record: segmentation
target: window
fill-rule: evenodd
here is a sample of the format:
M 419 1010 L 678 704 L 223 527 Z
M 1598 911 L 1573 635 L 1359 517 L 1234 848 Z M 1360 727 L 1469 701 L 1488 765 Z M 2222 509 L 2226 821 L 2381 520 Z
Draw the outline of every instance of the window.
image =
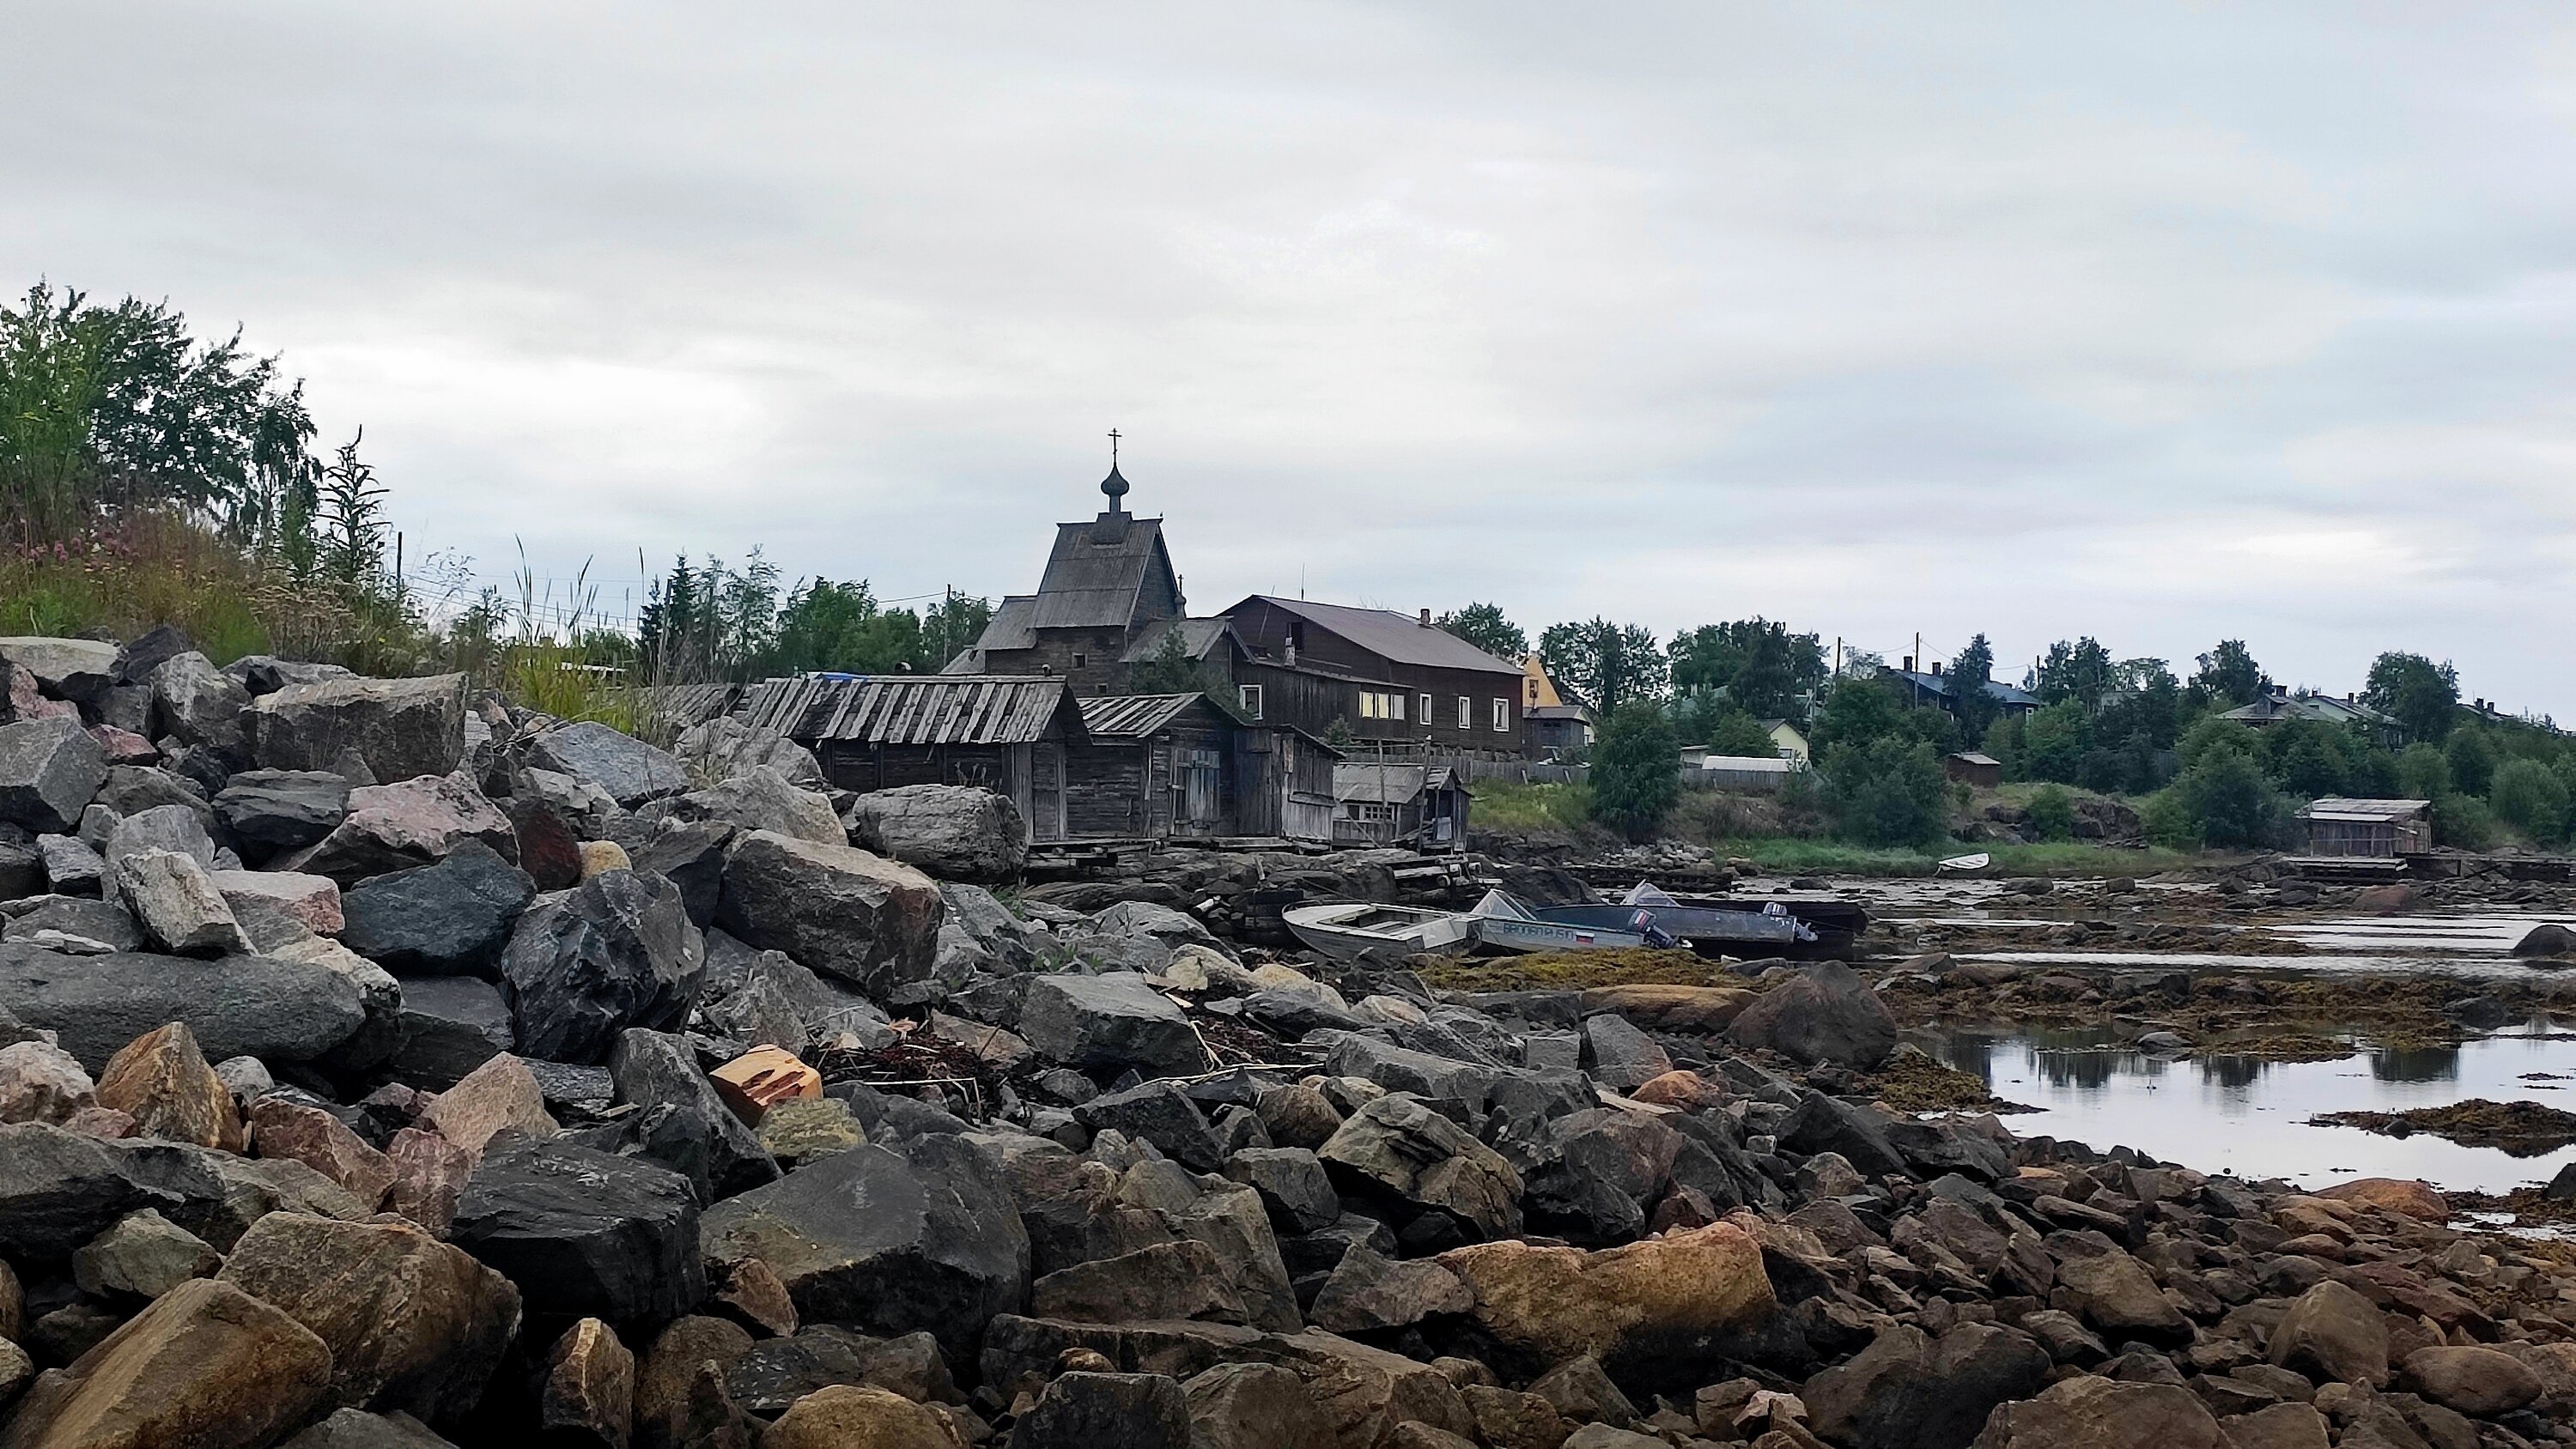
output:
M 1351 802 L 1346 807 L 1346 819 L 1381 822 L 1393 821 L 1395 814 L 1394 807 L 1390 804 Z
M 1458 696 L 1457 702 L 1456 724 L 1462 730 L 1472 729 L 1474 724 L 1474 716 L 1472 700 L 1469 696 Z
M 1421 723 L 1428 727 L 1433 721 L 1433 697 L 1426 693 L 1418 696 L 1418 717 Z
M 1239 687 L 1240 701 L 1243 712 L 1252 721 L 1260 721 L 1263 717 L 1263 686 L 1255 684 L 1247 684 Z
M 1079 670 L 1087 666 L 1087 657 L 1085 653 L 1077 652 L 1071 655 L 1071 668 Z
M 1494 698 L 1492 702 L 1492 729 L 1497 732 L 1508 732 L 1510 728 L 1510 701 L 1504 698 Z
M 1405 719 L 1406 707 L 1405 696 L 1400 693 L 1362 689 L 1359 693 L 1359 715 L 1361 719 L 1400 722 Z
M 1383 696 L 1384 705 L 1388 712 L 1386 717 L 1398 722 L 1405 720 L 1405 701 L 1401 694 L 1389 692 Z

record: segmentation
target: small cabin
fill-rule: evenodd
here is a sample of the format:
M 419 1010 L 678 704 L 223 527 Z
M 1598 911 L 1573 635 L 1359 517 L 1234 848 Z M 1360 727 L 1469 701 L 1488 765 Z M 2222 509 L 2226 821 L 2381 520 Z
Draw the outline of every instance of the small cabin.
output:
M 2317 799 L 2299 812 L 2308 834 L 2307 855 L 2314 856 L 2389 858 L 2428 852 L 2434 847 L 2430 802 L 2425 800 L 2332 798 Z
M 1340 752 L 1294 727 L 1245 722 L 1201 693 L 1093 697 L 1079 701 L 1087 739 L 1069 750 L 1067 764 L 1068 829 L 1073 839 L 1162 839 L 1268 837 L 1324 842 L 1331 840 L 1333 768 Z
M 1967 784 L 1975 789 L 1995 789 L 2003 783 L 2003 768 L 2001 762 L 1981 752 L 1964 751 L 1948 754 L 1943 761 L 1944 774 L 1950 781 Z
M 1424 851 L 1464 849 L 1471 795 L 1463 775 L 1452 767 L 1421 763 L 1344 761 L 1334 767 L 1333 839 L 1338 843 L 1353 846 L 1410 846 Z
M 1033 842 L 1064 840 L 1068 825 L 1066 782 L 1067 752 L 1087 740 L 1081 712 L 1065 679 L 1052 677 L 933 675 L 811 675 L 766 681 L 750 690 L 734 713 L 747 726 L 776 731 L 814 751 L 830 784 L 857 793 L 918 784 L 966 785 L 988 789 L 1011 797 L 1028 823 Z

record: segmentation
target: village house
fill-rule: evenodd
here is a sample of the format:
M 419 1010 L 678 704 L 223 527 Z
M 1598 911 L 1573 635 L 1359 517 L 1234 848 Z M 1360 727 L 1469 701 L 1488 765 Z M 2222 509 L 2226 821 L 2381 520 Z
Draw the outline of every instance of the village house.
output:
M 2348 695 L 2340 698 L 2308 691 L 2294 693 L 2283 687 L 2271 686 L 2251 704 L 2224 713 L 2221 717 L 2257 729 L 2288 720 L 2304 720 L 2338 726 L 2360 726 L 2378 743 L 2393 748 L 2403 742 L 2404 729 L 2398 720 Z
M 1561 759 L 1590 747 L 1595 742 L 1598 718 L 1591 708 L 1562 694 L 1538 655 L 1533 651 L 1522 659 L 1523 680 L 1522 711 L 1529 755 L 1535 759 Z
M 2298 812 L 2307 825 L 2309 856 L 2392 858 L 2427 852 L 2433 848 L 2431 802 L 2422 800 L 2331 798 L 2317 799 Z
M 1905 693 L 1908 703 L 1916 707 L 1934 707 L 1956 714 L 1957 700 L 1952 680 L 1944 676 L 1942 663 L 1934 660 L 1926 672 L 1913 669 L 1913 660 L 1909 655 L 1903 668 L 1880 670 L 1878 677 L 1890 681 Z M 2025 689 L 1990 679 L 1984 686 L 1983 693 L 1996 704 L 2000 716 L 2008 718 L 2030 714 L 2039 708 L 2037 697 Z
M 1410 846 L 1426 851 L 1455 850 L 1464 848 L 1471 794 L 1465 777 L 1451 766 L 1348 759 L 1333 766 L 1333 790 L 1336 806 L 1333 822 L 1334 840 L 1348 846 Z

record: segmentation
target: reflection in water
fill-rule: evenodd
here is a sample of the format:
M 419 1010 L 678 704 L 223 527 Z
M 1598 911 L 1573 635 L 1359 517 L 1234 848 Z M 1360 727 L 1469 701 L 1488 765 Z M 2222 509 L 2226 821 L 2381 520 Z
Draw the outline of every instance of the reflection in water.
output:
M 2270 1063 L 2257 1058 L 2242 1056 L 2207 1056 L 2195 1059 L 2205 1082 L 2225 1089 L 2243 1089 L 2251 1086 L 2264 1075 Z
M 2456 1047 L 2419 1047 L 2415 1048 L 2374 1048 L 2369 1054 L 2372 1076 L 2381 1081 L 2405 1083 L 2445 1082 L 2458 1080 L 2460 1068 L 2460 1050 Z

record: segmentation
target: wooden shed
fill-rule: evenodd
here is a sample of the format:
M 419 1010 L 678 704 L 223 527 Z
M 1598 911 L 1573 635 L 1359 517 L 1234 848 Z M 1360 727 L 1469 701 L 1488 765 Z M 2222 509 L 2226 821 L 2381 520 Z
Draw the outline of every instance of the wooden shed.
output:
M 1087 742 L 1080 709 L 1065 679 L 1010 676 L 812 675 L 764 682 L 752 688 L 735 713 L 747 725 L 779 732 L 813 750 L 832 784 L 857 793 L 915 784 L 967 784 L 1010 796 L 1027 819 L 1034 842 L 1067 838 L 1066 752 Z
M 1345 760 L 1334 767 L 1335 814 L 1333 824 L 1335 841 L 1350 845 L 1410 845 L 1423 850 L 1464 848 L 1471 795 L 1464 776 L 1452 767 L 1429 764 Z
M 1949 780 L 1966 784 L 1979 789 L 1993 789 L 2002 785 L 2003 769 L 2001 762 L 1981 752 L 1963 751 L 1949 754 L 1943 760 L 1944 773 Z
M 2431 802 L 2422 800 L 2329 797 L 2315 800 L 2300 812 L 2308 831 L 2308 856 L 2392 858 L 2431 851 L 2433 844 Z
M 1244 723 L 1200 693 L 1095 697 L 1079 702 L 1087 738 L 1067 752 L 1068 838 L 1199 839 L 1270 836 L 1321 842 L 1332 838 L 1332 769 L 1340 753 L 1294 727 Z

